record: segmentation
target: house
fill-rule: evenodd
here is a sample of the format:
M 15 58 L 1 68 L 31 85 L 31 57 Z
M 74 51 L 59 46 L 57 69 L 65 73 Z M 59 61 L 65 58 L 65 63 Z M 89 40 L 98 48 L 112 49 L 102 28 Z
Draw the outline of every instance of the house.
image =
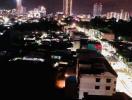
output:
M 95 50 L 96 51 L 101 52 L 102 51 L 102 47 L 101 43 L 97 41 L 89 40 L 87 38 L 83 38 L 82 40 L 81 38 L 81 49 Z
M 115 71 L 114 71 L 110 65 L 103 56 L 99 53 L 95 51 L 89 50 L 78 50 L 78 62 L 79 78 L 79 99 L 82 99 L 84 96 L 89 95 L 94 95 L 107 96 L 111 96 L 116 93 L 116 83 L 117 75 Z
M 101 33 L 101 39 L 105 39 L 109 41 L 111 41 L 115 40 L 115 34 L 111 32 L 110 33 L 104 32 L 106 33 Z

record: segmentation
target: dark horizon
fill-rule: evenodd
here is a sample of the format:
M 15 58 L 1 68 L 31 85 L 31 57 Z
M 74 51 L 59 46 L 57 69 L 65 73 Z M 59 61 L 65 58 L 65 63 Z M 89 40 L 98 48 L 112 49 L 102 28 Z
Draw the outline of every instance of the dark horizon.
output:
M 92 13 L 93 5 L 93 4 L 97 2 L 101 2 L 103 5 L 103 13 L 110 11 L 118 11 L 118 12 L 122 9 L 131 13 L 132 12 L 132 8 L 131 3 L 132 5 L 132 0 L 115 0 L 117 1 L 113 0 L 86 0 L 88 1 L 84 0 L 73 0 L 73 13 L 76 14 L 85 14 Z M 47 9 L 47 12 L 50 13 L 60 11 L 62 11 L 63 7 L 63 0 L 23 0 L 23 7 L 24 5 L 27 9 L 31 9 L 36 7 L 40 5 L 44 5 Z M 16 7 L 16 5 L 15 0 L 0 0 L 0 2 L 3 2 L 1 3 L 0 4 L 0 9 L 11 9 Z

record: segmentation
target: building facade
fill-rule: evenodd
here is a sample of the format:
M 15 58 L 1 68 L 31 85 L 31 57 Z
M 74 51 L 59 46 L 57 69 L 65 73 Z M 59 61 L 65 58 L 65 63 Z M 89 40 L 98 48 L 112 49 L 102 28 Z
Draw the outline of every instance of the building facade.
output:
M 86 96 L 90 95 L 107 96 L 114 96 L 112 95 L 116 93 L 116 85 L 117 75 L 115 71 L 114 71 L 110 65 L 101 54 L 96 52 L 97 51 L 87 50 L 80 50 L 82 51 L 77 51 L 79 52 L 78 55 L 79 56 L 78 59 L 79 78 L 79 99 L 81 99 L 85 97 Z
M 116 77 L 110 73 L 108 72 L 106 72 L 99 75 L 89 74 L 81 74 L 80 80 L 79 91 L 79 97 L 80 99 L 83 98 L 83 97 L 85 94 L 90 95 L 94 95 L 107 96 L 111 96 L 116 93 L 115 89 L 116 85 Z
M 18 15 L 23 13 L 24 9 L 24 7 L 22 5 L 22 0 L 16 0 L 16 5 L 17 13 Z
M 73 0 L 63 0 L 63 11 L 64 15 L 68 16 L 72 15 L 72 6 Z
M 102 3 L 95 3 L 93 6 L 93 17 L 100 16 L 101 16 L 102 12 L 102 7 L 103 7 Z

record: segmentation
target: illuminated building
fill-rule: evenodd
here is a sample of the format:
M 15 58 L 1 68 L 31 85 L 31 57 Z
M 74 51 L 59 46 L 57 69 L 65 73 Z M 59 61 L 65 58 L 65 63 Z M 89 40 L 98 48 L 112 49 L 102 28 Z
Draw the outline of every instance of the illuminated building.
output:
M 123 8 L 120 13 L 120 19 L 123 19 L 124 17 L 124 13 Z
M 117 22 L 118 21 L 121 20 L 119 19 L 127 21 L 130 20 L 130 13 L 126 11 L 122 10 L 119 12 L 107 12 L 106 17 L 108 19 L 115 18 Z
M 43 6 L 39 6 L 38 8 L 39 12 L 41 15 L 41 17 L 46 16 L 46 8 Z
M 107 12 L 106 17 L 107 19 L 116 18 L 118 17 L 119 13 L 115 12 Z
M 44 6 L 40 6 L 37 8 L 33 8 L 35 9 L 28 12 L 28 17 L 33 18 L 40 18 L 46 16 L 46 8 Z
M 95 3 L 93 7 L 93 17 L 100 16 L 101 16 L 102 12 L 102 4 L 100 3 Z
M 72 15 L 72 5 L 73 1 L 71 0 L 63 0 L 63 11 L 64 15 L 68 16 Z
M 22 0 L 16 0 L 16 4 L 17 14 L 19 14 L 23 13 L 23 11 Z
M 129 20 L 130 16 L 131 15 L 127 12 L 125 12 L 124 20 Z
M 128 12 L 124 12 L 123 8 L 120 13 L 120 19 L 125 20 L 129 20 L 130 15 L 129 14 Z

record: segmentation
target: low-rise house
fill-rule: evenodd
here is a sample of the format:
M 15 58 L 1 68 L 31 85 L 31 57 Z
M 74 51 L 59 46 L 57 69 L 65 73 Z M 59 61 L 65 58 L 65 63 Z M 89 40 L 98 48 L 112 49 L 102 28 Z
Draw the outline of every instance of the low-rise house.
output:
M 115 34 L 111 32 L 109 33 L 101 33 L 101 39 L 105 39 L 109 41 L 111 41 L 115 40 Z
M 87 50 L 82 50 L 78 51 L 78 61 L 79 77 L 79 81 L 80 79 L 79 86 L 79 99 L 81 99 L 86 95 L 96 95 L 107 96 L 111 96 L 116 93 L 116 83 L 117 75 L 115 71 L 114 71 L 110 65 L 103 56 L 95 51 Z

